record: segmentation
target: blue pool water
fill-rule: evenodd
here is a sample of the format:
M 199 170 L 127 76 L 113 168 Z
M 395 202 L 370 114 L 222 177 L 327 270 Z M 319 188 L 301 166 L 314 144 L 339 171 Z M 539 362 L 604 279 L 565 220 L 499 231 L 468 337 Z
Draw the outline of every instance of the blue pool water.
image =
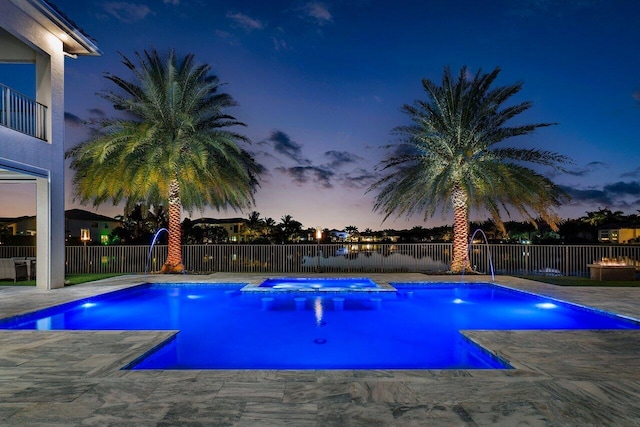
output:
M 284 293 L 260 294 L 239 292 L 243 285 L 165 284 L 150 284 L 70 303 L 33 313 L 0 321 L 1 329 L 80 330 L 180 330 L 175 338 L 159 349 L 134 363 L 132 369 L 497 369 L 510 367 L 466 339 L 459 331 L 473 329 L 495 330 L 524 329 L 638 329 L 639 323 L 624 318 L 521 292 L 487 284 L 436 284 L 422 285 L 397 283 L 392 285 L 399 291 L 392 293 Z

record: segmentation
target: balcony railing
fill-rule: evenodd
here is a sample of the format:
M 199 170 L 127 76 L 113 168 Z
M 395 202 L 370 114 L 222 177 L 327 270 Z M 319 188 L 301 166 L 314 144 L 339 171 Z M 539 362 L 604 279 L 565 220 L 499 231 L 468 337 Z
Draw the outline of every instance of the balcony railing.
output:
M 37 102 L 7 86 L 0 84 L 0 125 L 10 128 L 17 131 L 37 138 L 42 140 L 46 140 L 46 115 L 47 107 Z

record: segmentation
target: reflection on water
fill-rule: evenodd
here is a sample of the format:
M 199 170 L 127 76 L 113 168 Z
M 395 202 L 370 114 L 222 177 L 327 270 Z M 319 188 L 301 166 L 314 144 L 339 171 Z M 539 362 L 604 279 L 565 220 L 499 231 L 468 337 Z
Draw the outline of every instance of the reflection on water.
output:
M 321 297 L 317 297 L 314 301 L 314 311 L 315 315 L 316 323 L 317 326 L 321 326 L 323 319 L 324 311 Z

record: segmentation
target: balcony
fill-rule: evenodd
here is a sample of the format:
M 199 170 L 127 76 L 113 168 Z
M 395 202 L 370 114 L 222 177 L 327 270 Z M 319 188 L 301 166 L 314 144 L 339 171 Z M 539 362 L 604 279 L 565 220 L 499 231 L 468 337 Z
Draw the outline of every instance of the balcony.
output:
M 47 107 L 35 101 L 15 90 L 0 83 L 0 125 L 34 137 L 42 140 L 46 140 L 46 117 Z

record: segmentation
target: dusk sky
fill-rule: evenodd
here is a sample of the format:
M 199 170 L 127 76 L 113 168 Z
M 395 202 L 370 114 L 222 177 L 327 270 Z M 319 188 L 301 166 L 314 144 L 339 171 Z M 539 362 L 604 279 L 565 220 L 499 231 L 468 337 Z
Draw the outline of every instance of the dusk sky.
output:
M 113 108 L 94 94 L 114 87 L 102 76 L 107 72 L 129 78 L 117 52 L 133 57 L 134 52 L 154 47 L 162 53 L 173 47 L 179 54 L 194 53 L 197 62 L 209 64 L 239 105 L 228 112 L 249 126 L 240 130 L 254 142 L 248 148 L 267 169 L 256 195 L 256 211 L 277 221 L 287 213 L 307 227 L 342 228 L 349 225 L 372 229 L 430 227 L 452 222 L 450 218 L 439 214 L 425 222 L 422 217 L 384 219 L 372 210 L 374 195 L 364 192 L 380 175 L 375 166 L 389 153 L 380 147 L 393 142 L 392 128 L 409 123 L 400 106 L 425 97 L 421 84 L 422 77 L 440 81 L 445 65 L 456 71 L 466 64 L 471 71 L 501 69 L 498 86 L 523 81 L 525 86 L 514 102 L 533 101 L 533 108 L 521 116 L 523 122 L 555 122 L 556 126 L 540 129 L 533 135 L 507 141 L 506 145 L 555 151 L 573 158 L 569 173 L 549 175 L 572 195 L 572 200 L 558 211 L 563 218 L 576 218 L 601 207 L 633 214 L 640 208 L 640 0 L 600 0 L 374 1 L 360 0 L 344 1 L 142 0 L 128 1 L 56 0 L 52 1 L 98 43 L 102 57 L 66 58 L 66 149 L 87 137 L 86 120 L 113 115 Z M 26 192 L 14 184 L 0 186 L 0 217 L 35 214 L 35 189 Z M 122 214 L 122 207 L 108 204 L 96 208 L 74 204 L 67 184 L 67 209 L 78 207 L 111 216 Z M 246 217 L 249 212 L 194 211 L 191 217 Z M 0 73 L 0 82 L 19 85 L 17 76 Z M 486 219 L 486 214 L 472 212 L 472 219 Z

